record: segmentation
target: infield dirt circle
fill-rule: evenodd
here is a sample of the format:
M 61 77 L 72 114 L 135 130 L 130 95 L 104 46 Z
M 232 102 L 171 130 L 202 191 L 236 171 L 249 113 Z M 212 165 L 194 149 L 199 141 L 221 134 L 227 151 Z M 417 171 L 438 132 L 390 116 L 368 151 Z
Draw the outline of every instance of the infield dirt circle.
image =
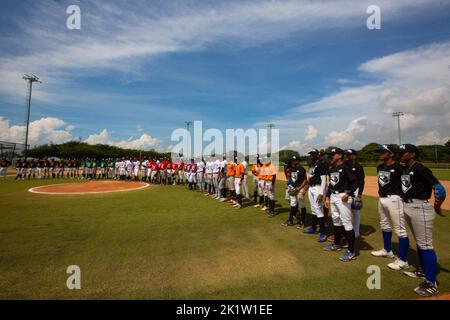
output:
M 70 183 L 58 184 L 36 187 L 28 190 L 31 192 L 41 194 L 64 195 L 68 195 L 72 194 L 76 195 L 85 194 L 93 194 L 130 191 L 137 190 L 145 188 L 149 186 L 149 184 L 141 182 L 110 181 L 91 181 L 83 183 Z

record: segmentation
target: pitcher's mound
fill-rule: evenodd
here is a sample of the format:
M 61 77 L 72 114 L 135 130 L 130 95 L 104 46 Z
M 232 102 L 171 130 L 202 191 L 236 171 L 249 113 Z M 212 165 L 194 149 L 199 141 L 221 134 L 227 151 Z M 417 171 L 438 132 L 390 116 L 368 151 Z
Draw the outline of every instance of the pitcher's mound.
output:
M 45 186 L 37 187 L 28 190 L 31 191 L 29 192 L 42 194 L 63 195 L 97 194 L 104 193 L 118 192 L 129 191 L 137 190 L 145 188 L 149 186 L 149 184 L 141 182 L 110 181 L 91 181 L 84 183 L 73 183 L 57 184 Z

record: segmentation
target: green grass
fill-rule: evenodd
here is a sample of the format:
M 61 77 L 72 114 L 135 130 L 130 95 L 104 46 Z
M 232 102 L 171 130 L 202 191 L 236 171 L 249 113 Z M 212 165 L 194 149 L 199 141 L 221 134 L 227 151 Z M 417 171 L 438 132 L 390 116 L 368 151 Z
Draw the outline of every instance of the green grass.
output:
M 259 210 L 249 207 L 236 211 L 228 205 L 180 187 L 164 187 L 156 186 L 133 192 L 83 196 L 55 196 L 31 194 L 27 191 L 30 187 L 54 182 L 9 180 L 0 184 L 0 299 L 320 299 L 413 299 L 417 297 L 412 290 L 419 282 L 387 268 L 388 260 L 371 257 L 370 250 L 382 247 L 375 198 L 366 198 L 362 218 L 364 238 L 360 245 L 361 251 L 357 260 L 346 264 L 338 260 L 340 253 L 323 252 L 324 245 L 316 242 L 315 237 L 302 234 L 298 229 L 280 227 L 288 213 L 288 205 L 284 199 L 283 183 L 279 182 L 277 192 L 279 215 L 271 219 Z M 439 276 L 441 292 L 450 292 L 450 222 L 448 218 L 437 217 L 435 225 L 435 243 L 441 268 Z M 71 291 L 66 288 L 66 268 L 70 265 L 80 265 L 82 289 Z M 380 265 L 382 272 L 382 290 L 368 290 L 366 268 L 370 265 Z M 411 250 L 411 261 L 415 261 L 415 251 Z

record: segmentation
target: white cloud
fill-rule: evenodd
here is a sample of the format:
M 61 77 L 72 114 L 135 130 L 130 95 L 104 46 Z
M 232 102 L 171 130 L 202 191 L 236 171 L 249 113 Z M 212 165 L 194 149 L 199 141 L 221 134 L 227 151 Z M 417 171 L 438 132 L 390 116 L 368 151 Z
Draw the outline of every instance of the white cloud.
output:
M 362 3 L 358 0 L 326 1 L 289 0 L 285 1 L 230 1 L 206 4 L 191 2 L 177 2 L 176 5 L 146 2 L 129 4 L 123 1 L 116 3 L 94 2 L 84 3 L 82 9 L 83 29 L 79 32 L 69 32 L 61 26 L 61 13 L 65 11 L 65 4 L 52 1 L 41 1 L 37 4 L 30 4 L 30 10 L 26 21 L 16 16 L 17 26 L 22 32 L 20 39 L 22 54 L 2 57 L 0 61 L 0 93 L 22 98 L 24 84 L 21 77 L 24 72 L 35 72 L 45 80 L 45 86 L 36 87 L 34 98 L 39 100 L 54 101 L 65 96 L 57 94 L 58 90 L 68 85 L 73 74 L 81 76 L 106 69 L 131 74 L 140 73 L 139 66 L 145 58 L 150 58 L 170 53 L 202 50 L 213 45 L 230 42 L 236 47 L 248 47 L 287 37 L 297 33 L 301 35 L 312 31 L 335 28 L 364 27 L 365 9 L 370 3 Z M 378 4 L 390 14 L 383 19 L 402 19 L 409 10 L 426 10 L 422 0 L 378 0 Z M 399 67 L 398 63 L 385 59 L 363 67 L 372 72 L 383 70 L 385 65 Z M 431 6 L 440 0 L 428 0 L 427 5 Z M 15 39 L 10 45 L 14 47 L 17 43 Z M 145 78 L 144 74 L 138 74 L 138 78 Z M 73 68 L 79 72 L 73 73 Z
M 318 133 L 318 131 L 313 125 L 309 125 L 307 129 L 306 135 L 305 138 L 306 141 L 310 141 L 316 138 Z
M 111 136 L 107 129 L 103 129 L 100 133 L 94 134 L 89 135 L 85 142 L 89 144 L 105 144 L 115 146 L 122 148 L 129 149 L 146 150 L 155 149 L 159 148 L 159 140 L 145 133 L 138 138 L 130 137 L 126 140 L 116 141 L 112 140 Z
M 450 140 L 450 135 L 444 136 L 441 135 L 438 131 L 434 130 L 430 131 L 423 135 L 417 138 L 416 142 L 414 142 L 418 145 L 425 145 L 444 144 Z
M 294 139 L 300 129 L 306 130 L 311 125 L 318 129 L 317 138 L 307 141 L 312 144 L 330 143 L 335 144 L 346 144 L 353 143 L 352 148 L 371 142 L 397 143 L 397 122 L 392 116 L 392 111 L 401 111 L 405 113 L 401 120 L 401 124 L 403 141 L 413 143 L 433 128 L 438 132 L 443 132 L 445 137 L 449 132 L 448 128 L 450 121 L 450 81 L 448 68 L 450 52 L 450 42 L 436 44 L 432 44 L 401 52 L 365 62 L 358 68 L 362 73 L 373 78 L 373 83 L 358 87 L 345 87 L 317 101 L 296 107 L 273 121 L 278 127 L 282 128 L 287 141 Z M 363 114 L 367 122 L 361 127 L 351 127 Z
M 333 131 L 329 133 L 325 139 L 326 144 L 336 146 L 346 146 L 350 147 L 361 144 L 358 136 L 366 130 L 368 123 L 367 117 L 361 117 L 351 121 L 347 128 L 342 131 Z
M 51 117 L 43 118 L 30 122 L 29 131 L 29 138 L 28 142 L 31 146 L 48 143 L 61 143 L 69 141 L 73 139 L 71 132 L 72 128 L 68 127 L 64 121 L 60 119 Z M 0 116 L 0 140 L 22 143 L 25 141 L 25 133 L 26 129 L 25 125 L 10 125 L 9 120 L 8 120 Z

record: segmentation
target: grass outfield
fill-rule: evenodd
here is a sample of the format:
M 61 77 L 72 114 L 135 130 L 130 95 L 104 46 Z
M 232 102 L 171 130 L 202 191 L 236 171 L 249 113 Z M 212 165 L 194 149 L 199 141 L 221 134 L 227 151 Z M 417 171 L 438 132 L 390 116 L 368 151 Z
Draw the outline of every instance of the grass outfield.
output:
M 280 215 L 268 219 L 262 211 L 249 207 L 238 211 L 225 204 L 178 186 L 155 186 L 134 192 L 80 196 L 55 196 L 30 194 L 28 188 L 58 181 L 14 181 L 0 182 L 0 299 L 7 299 L 413 299 L 418 297 L 412 290 L 420 282 L 385 267 L 389 260 L 372 257 L 369 250 L 382 247 L 375 198 L 366 198 L 362 216 L 362 231 L 364 235 L 360 255 L 356 261 L 344 264 L 337 259 L 341 253 L 329 253 L 322 250 L 325 244 L 318 244 L 313 236 L 305 235 L 295 228 L 284 228 L 280 225 L 288 215 L 288 204 L 283 199 L 284 194 L 283 183 L 279 182 L 277 193 Z M 450 292 L 450 218 L 436 217 L 435 240 L 440 266 L 439 280 L 441 293 Z M 66 267 L 74 264 L 81 267 L 81 290 L 70 291 L 66 287 Z M 380 265 L 382 290 L 368 290 L 366 268 L 370 265 Z M 415 261 L 416 250 L 411 250 L 411 261 Z

